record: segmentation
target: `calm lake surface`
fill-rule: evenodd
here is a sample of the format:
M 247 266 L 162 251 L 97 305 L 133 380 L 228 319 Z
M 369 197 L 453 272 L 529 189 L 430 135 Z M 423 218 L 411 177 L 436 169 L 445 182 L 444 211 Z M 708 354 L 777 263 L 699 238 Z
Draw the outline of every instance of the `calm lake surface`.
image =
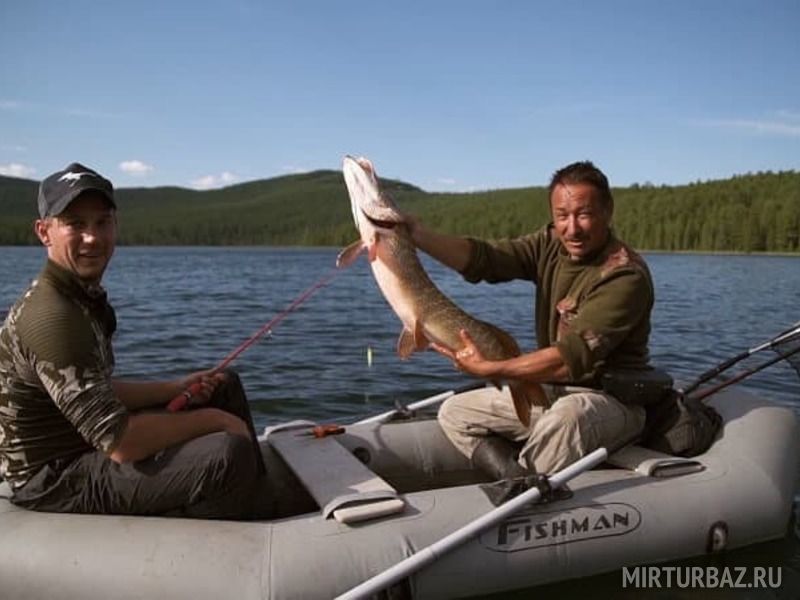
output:
M 170 378 L 217 364 L 237 346 L 283 310 L 305 290 L 332 272 L 338 249 L 119 247 L 104 280 L 120 322 L 114 344 L 119 378 Z M 249 395 L 258 427 L 298 417 L 342 421 L 392 408 L 396 400 L 407 403 L 470 382 L 443 358 L 429 351 L 400 362 L 394 351 L 401 325 L 379 292 L 365 260 L 342 272 L 234 362 Z M 650 348 L 653 362 L 669 370 L 675 378 L 687 381 L 728 358 L 773 337 L 800 320 L 800 257 L 646 254 L 657 289 Z M 526 350 L 534 347 L 533 287 L 524 281 L 500 285 L 472 285 L 424 256 L 423 261 L 436 284 L 465 310 L 512 333 Z M 666 596 L 649 590 L 646 597 L 788 598 L 787 589 L 800 590 L 800 551 L 793 531 L 785 540 L 727 554 L 726 563 L 738 567 L 752 564 L 783 565 L 783 587 L 779 590 L 664 590 Z M 42 267 L 44 252 L 38 247 L 1 247 L 0 254 L 0 311 L 3 315 Z M 800 381 L 794 371 L 780 363 L 738 385 L 792 407 L 800 415 Z M 620 573 L 547 588 L 552 593 L 580 596 L 589 581 L 600 595 L 620 593 Z M 763 351 L 741 366 L 753 366 L 774 356 Z

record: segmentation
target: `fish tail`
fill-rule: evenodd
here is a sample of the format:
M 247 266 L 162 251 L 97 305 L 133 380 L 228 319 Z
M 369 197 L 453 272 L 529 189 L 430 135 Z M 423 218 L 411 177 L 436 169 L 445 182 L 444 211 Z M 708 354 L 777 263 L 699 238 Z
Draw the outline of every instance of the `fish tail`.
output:
M 543 388 L 539 383 L 528 381 L 514 381 L 509 384 L 510 391 L 513 401 L 516 414 L 521 423 L 527 427 L 531 426 L 530 425 L 531 406 L 537 406 L 545 408 L 549 407 L 549 402 Z

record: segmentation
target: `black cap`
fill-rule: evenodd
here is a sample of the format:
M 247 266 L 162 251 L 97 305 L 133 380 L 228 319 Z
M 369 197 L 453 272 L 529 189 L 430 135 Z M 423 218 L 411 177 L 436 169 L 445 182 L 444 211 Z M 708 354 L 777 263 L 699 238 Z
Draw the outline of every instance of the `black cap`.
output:
M 66 168 L 47 177 L 39 184 L 38 205 L 40 217 L 44 218 L 57 215 L 64 211 L 71 202 L 81 194 L 87 191 L 96 191 L 103 195 L 115 210 L 114 191 L 111 182 L 93 170 L 78 163 L 72 163 Z

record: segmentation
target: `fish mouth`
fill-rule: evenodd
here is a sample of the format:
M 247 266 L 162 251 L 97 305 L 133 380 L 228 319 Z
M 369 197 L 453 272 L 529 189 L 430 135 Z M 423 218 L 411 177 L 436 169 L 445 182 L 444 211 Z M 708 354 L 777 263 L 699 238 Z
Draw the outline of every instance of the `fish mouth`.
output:
M 381 229 L 393 229 L 402 222 L 382 220 L 376 219 L 367 214 L 363 209 L 360 209 L 361 214 L 374 226 Z
M 395 211 L 391 208 L 392 204 L 390 199 L 384 198 L 372 164 L 366 158 L 357 158 L 347 154 L 343 161 L 344 178 L 350 195 L 351 209 L 357 229 L 361 232 L 360 223 L 367 224 L 376 229 L 391 230 L 404 221 L 396 217 Z

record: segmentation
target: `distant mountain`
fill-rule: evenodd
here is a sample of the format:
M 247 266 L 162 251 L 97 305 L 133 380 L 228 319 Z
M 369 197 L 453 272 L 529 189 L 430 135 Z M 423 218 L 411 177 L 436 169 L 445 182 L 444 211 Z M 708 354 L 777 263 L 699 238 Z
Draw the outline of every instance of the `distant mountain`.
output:
M 139 245 L 343 245 L 357 238 L 343 177 L 339 171 L 323 170 L 238 184 L 218 190 L 198 191 L 175 187 L 145 188 L 120 188 L 117 193 L 120 221 L 120 243 Z M 800 173 L 790 172 L 749 174 L 718 181 L 701 182 L 680 186 L 634 186 L 615 189 L 615 226 L 620 235 L 636 248 L 651 250 L 778 252 L 800 252 Z M 534 187 L 453 194 L 429 193 L 402 181 L 384 180 L 382 184 L 404 210 L 420 216 L 428 226 L 446 232 L 494 238 L 528 233 L 549 220 L 546 187 Z M 37 182 L 0 176 L 0 245 L 36 244 L 31 225 L 36 216 Z

